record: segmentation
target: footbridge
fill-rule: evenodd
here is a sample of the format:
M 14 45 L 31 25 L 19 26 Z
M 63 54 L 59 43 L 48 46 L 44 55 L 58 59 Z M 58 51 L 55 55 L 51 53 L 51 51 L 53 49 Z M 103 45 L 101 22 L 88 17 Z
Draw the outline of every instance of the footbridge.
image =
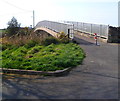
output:
M 42 30 L 57 38 L 59 37 L 61 32 L 64 32 L 67 36 L 68 34 L 69 38 L 73 38 L 74 29 L 73 24 L 65 23 L 56 22 L 44 20 L 45 21 L 40 21 L 36 26 L 34 32 L 41 30 Z
M 73 39 L 74 38 L 74 34 L 78 31 L 88 35 L 94 35 L 94 33 L 98 33 L 97 34 L 99 37 L 107 39 L 108 38 L 108 34 L 109 26 L 107 25 L 98 24 L 94 24 L 79 22 L 68 21 L 60 22 L 51 21 L 43 20 L 45 21 L 40 21 L 36 26 L 34 31 L 37 31 L 42 30 L 57 38 L 59 37 L 60 33 L 60 32 L 64 32 L 65 34 L 69 36 L 69 38 Z

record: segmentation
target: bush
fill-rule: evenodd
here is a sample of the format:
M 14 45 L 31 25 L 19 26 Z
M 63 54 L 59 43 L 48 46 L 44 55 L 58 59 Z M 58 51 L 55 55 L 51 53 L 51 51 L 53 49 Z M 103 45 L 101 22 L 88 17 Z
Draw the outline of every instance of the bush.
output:
M 7 49 L 7 47 L 8 49 L 10 45 L 8 44 L 0 44 L 3 46 L 1 46 L 3 51 Z
M 18 48 L 18 46 L 9 44 L 2 44 L 2 51 L 6 50 L 6 49 L 10 50 Z
M 65 43 L 69 43 L 69 41 L 68 34 L 67 36 L 64 32 L 60 32 L 60 34 L 59 38 L 60 42 Z
M 38 44 L 38 42 L 34 40 L 30 40 L 25 46 L 26 48 L 30 48 L 33 47 Z
M 42 50 L 43 46 L 40 46 L 36 45 L 36 46 L 32 48 L 32 49 L 27 52 L 29 54 L 33 54 L 39 52 L 41 48 Z
M 46 45 L 45 46 L 49 45 L 53 43 L 53 44 L 57 44 L 60 43 L 59 40 L 53 37 L 47 37 L 46 39 L 42 41 L 42 45 Z

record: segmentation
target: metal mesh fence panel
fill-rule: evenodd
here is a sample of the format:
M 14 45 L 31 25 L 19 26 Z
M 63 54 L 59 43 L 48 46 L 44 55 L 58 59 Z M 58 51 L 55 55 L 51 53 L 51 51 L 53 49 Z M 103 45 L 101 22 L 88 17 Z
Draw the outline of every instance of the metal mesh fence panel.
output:
M 69 21 L 65 21 L 68 23 L 74 24 L 74 30 L 78 30 L 86 33 L 92 34 L 97 33 L 97 35 L 105 38 L 108 38 L 108 32 L 109 26 L 108 25 L 104 25 L 100 24 L 102 25 L 96 24 L 87 23 L 81 22 L 77 22 Z

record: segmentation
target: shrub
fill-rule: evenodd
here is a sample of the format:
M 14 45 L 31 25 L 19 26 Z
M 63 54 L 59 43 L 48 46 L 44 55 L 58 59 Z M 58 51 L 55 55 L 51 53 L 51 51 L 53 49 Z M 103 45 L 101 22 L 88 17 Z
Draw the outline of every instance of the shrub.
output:
M 30 48 L 33 47 L 38 44 L 38 42 L 34 40 L 30 40 L 25 46 L 26 48 Z
M 18 31 L 18 35 L 29 35 L 32 31 L 33 30 L 27 27 L 23 28 L 20 28 L 19 33 Z
M 19 47 L 15 46 L 17 45 L 6 44 L 2 44 L 2 51 L 7 50 L 5 49 L 12 50 L 13 48 L 13 50 Z
M 54 44 L 58 44 L 59 42 L 59 40 L 53 37 L 47 37 L 46 39 L 42 41 L 42 45 L 46 45 L 45 46 L 49 45 L 53 43 Z
M 68 37 L 64 32 L 60 32 L 60 34 L 59 38 L 60 42 L 65 43 L 69 43 L 69 38 Z
M 10 48 L 8 47 L 12 45 L 7 44 L 2 44 L 2 49 L 3 51 L 7 49 L 8 48 Z

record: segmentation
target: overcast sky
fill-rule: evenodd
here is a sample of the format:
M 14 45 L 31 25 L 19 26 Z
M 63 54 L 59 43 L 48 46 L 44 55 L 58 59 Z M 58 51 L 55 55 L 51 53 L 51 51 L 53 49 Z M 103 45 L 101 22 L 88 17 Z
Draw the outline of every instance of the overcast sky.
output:
M 2 28 L 6 28 L 7 26 L 7 22 L 10 21 L 13 16 L 17 19 L 20 24 L 21 22 L 21 26 L 28 26 L 32 25 L 32 12 L 34 9 L 35 13 L 35 24 L 36 24 L 40 21 L 44 20 L 61 21 L 67 20 L 68 21 L 74 21 L 90 23 L 103 24 L 115 26 L 118 26 L 118 1 L 120 0 L 0 0 L 0 29 Z

